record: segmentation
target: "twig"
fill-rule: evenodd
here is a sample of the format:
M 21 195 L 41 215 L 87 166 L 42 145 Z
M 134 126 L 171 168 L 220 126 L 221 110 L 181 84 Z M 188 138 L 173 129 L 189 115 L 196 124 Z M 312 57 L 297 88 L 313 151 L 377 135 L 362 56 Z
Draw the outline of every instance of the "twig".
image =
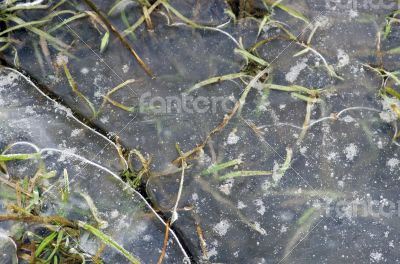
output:
M 123 36 L 111 23 L 107 18 L 98 8 L 92 0 L 84 0 L 87 5 L 98 15 L 107 26 L 117 37 L 120 41 L 130 52 L 133 55 L 140 65 L 144 70 L 150 77 L 154 78 L 154 76 L 151 70 L 139 56 L 136 52 L 130 45 L 126 39 Z
M 177 210 L 180 199 L 182 194 L 184 181 L 185 169 L 187 165 L 186 163 L 186 159 L 184 158 L 181 159 L 181 164 L 182 170 L 179 188 L 177 197 L 175 205 L 172 212 L 171 221 L 171 226 L 178 218 Z M 181 150 L 178 143 L 176 146 L 178 152 L 181 157 L 184 155 Z
M 161 264 L 163 261 L 166 251 L 167 245 L 168 245 L 169 229 L 170 225 L 168 221 L 166 224 L 166 228 L 164 240 L 162 251 L 157 263 L 157 264 Z

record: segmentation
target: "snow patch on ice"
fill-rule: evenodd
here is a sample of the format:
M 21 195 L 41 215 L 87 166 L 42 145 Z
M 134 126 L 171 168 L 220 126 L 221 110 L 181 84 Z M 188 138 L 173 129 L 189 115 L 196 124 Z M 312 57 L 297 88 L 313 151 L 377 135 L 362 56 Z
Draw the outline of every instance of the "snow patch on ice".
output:
M 290 82 L 291 83 L 295 82 L 300 74 L 307 66 L 308 58 L 304 58 L 298 63 L 292 67 L 291 67 L 289 71 L 285 76 L 286 81 Z

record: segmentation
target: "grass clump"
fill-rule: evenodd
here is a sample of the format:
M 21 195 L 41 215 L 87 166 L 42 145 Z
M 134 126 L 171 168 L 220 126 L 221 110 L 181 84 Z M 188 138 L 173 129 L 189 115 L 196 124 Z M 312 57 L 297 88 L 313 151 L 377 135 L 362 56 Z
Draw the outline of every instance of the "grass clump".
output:
M 36 160 L 39 165 L 36 173 L 31 179 L 13 180 L 13 177 L 0 178 L 1 197 L 7 206 L 7 213 L 0 214 L 0 222 L 10 222 L 14 223 L 11 236 L 18 246 L 18 258 L 31 263 L 84 263 L 88 261 L 99 264 L 103 262 L 99 256 L 93 256 L 81 249 L 80 242 L 81 232 L 87 232 L 105 245 L 113 248 L 124 256 L 130 263 L 139 264 L 140 261 L 108 235 L 101 231 L 107 224 L 104 220 L 100 219 L 99 214 L 92 198 L 85 194 L 81 194 L 89 206 L 94 224 L 84 221 L 71 220 L 65 217 L 64 209 L 59 210 L 59 215 L 46 215 L 42 210 L 48 197 L 44 195 L 55 186 L 49 184 L 48 180 L 56 176 L 55 172 L 47 171 L 40 151 L 26 154 L 6 154 L 11 147 L 8 147 L 0 156 L 0 168 L 3 174 L 8 175 L 7 163 L 28 160 Z M 64 207 L 70 202 L 69 198 L 71 194 L 68 172 L 64 168 L 63 175 L 63 182 L 65 186 L 60 188 L 60 200 Z M 57 204 L 53 199 L 52 203 Z

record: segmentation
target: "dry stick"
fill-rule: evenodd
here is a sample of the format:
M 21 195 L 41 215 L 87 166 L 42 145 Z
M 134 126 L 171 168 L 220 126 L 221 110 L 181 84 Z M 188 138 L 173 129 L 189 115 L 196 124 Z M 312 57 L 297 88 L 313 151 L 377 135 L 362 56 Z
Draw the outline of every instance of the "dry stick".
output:
M 5 214 L 7 215 L 2 214 L 1 216 L 0 214 L 0 222 L 9 221 L 16 221 L 29 222 L 54 225 L 59 225 L 63 227 L 68 227 L 73 229 L 77 229 L 79 228 L 77 224 L 62 217 L 58 216 L 43 216 L 27 215 L 9 214 Z
M 306 113 L 305 120 L 304 118 L 303 128 L 301 133 L 298 139 L 297 143 L 300 144 L 303 140 L 305 137 L 309 127 L 311 118 L 311 114 L 312 108 L 314 104 L 313 102 L 307 102 Z
M 178 218 L 178 216 L 177 211 L 180 199 L 182 194 L 184 181 L 185 171 L 186 165 L 187 167 L 186 159 L 184 158 L 181 159 L 181 163 L 182 171 L 181 176 L 178 193 L 175 205 L 172 212 L 171 221 L 171 226 Z M 178 144 L 176 144 L 176 147 L 178 152 L 181 158 L 184 155 L 181 150 Z
M 10 187 L 16 189 L 16 187 L 17 189 L 16 184 L 13 183 L 8 181 L 9 180 L 3 179 L 5 178 L 0 177 L 0 183 L 3 183 Z M 22 189 L 20 189 L 21 193 L 22 193 L 27 196 L 31 198 L 32 198 L 32 195 L 24 190 Z
M 204 237 L 202 229 L 199 223 L 196 223 L 196 231 L 199 238 L 200 246 L 204 257 L 206 259 L 210 258 L 208 256 L 207 245 L 205 240 Z
M 166 228 L 164 241 L 162 251 L 158 261 L 157 264 L 161 264 L 164 258 L 166 251 L 166 249 L 168 244 L 169 230 L 170 224 L 168 221 L 166 224 Z
M 145 15 L 143 15 L 130 27 L 124 30 L 122 36 L 125 36 L 130 33 L 133 33 L 136 29 L 138 27 L 145 21 Z M 157 0 L 153 5 L 148 8 L 147 12 L 149 16 L 154 10 L 157 7 L 161 4 L 162 0 Z
M 97 264 L 97 263 L 101 263 L 100 259 L 101 255 L 104 251 L 107 245 L 104 243 L 102 243 L 96 253 L 95 256 L 92 257 L 93 262 Z
M 104 14 L 100 11 L 92 0 L 84 0 L 89 7 L 94 11 L 111 30 L 117 37 L 120 41 L 130 52 L 133 55 L 140 65 L 144 70 L 150 77 L 154 78 L 154 76 L 151 70 L 139 56 L 136 52 L 130 45 L 128 42 L 119 32 L 110 22 Z

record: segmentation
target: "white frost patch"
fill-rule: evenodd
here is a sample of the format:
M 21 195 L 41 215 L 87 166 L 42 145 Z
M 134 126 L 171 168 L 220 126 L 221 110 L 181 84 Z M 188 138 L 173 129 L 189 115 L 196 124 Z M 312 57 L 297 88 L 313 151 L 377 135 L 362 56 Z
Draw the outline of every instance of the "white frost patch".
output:
M 126 63 L 124 66 L 123 64 L 122 70 L 125 74 L 126 73 L 129 71 L 129 67 Z
M 347 123 L 355 122 L 355 120 L 352 116 L 348 115 L 346 115 L 342 120 Z
M 350 62 L 350 58 L 348 54 L 343 50 L 342 49 L 338 49 L 337 57 L 338 61 L 337 68 L 341 68 L 349 64 Z
M 400 101 L 398 100 L 399 99 L 386 97 L 382 102 L 383 110 L 380 114 L 380 118 L 384 121 L 388 123 L 390 123 L 396 121 L 398 118 L 398 114 L 392 109 L 399 109 L 400 107 Z
M 58 56 L 57 54 L 56 60 L 56 64 L 59 66 L 61 66 L 65 64 L 68 64 L 68 60 L 69 61 L 67 56 L 60 54 Z
M 262 200 L 260 199 L 258 199 L 254 201 L 254 203 L 257 207 L 258 206 L 257 212 L 261 215 L 264 215 L 266 211 L 266 209 Z
M 228 136 L 226 144 L 231 145 L 237 144 L 240 139 L 240 137 L 236 135 L 237 129 L 234 129 Z
M 349 161 L 353 161 L 356 156 L 357 156 L 359 151 L 357 146 L 353 143 L 352 143 L 346 147 L 344 151 L 345 155 L 346 155 L 346 159 Z
M 109 121 L 109 117 L 108 116 L 104 116 L 100 118 L 100 121 L 104 124 L 108 123 Z
M 209 249 L 207 253 L 208 258 L 210 258 L 214 256 L 217 256 L 218 254 L 218 252 L 216 248 L 214 247 L 213 246 L 210 250 Z
M 273 171 L 272 176 L 272 178 L 275 184 L 277 184 L 281 179 L 283 175 L 284 174 L 280 173 L 280 166 L 278 162 L 274 161 Z
M 237 209 L 238 207 L 238 209 L 242 209 L 247 207 L 247 205 L 245 205 L 242 201 L 238 201 Z
M 391 172 L 393 172 L 395 168 L 396 167 L 400 164 L 400 160 L 395 158 L 392 158 L 388 160 L 386 164 L 388 166 L 389 166 Z
M 10 72 L 6 75 L 4 75 L 0 76 L 0 91 L 2 90 L 1 88 L 3 88 L 7 86 L 13 87 L 17 85 L 16 80 L 18 80 L 19 76 L 19 75 L 13 72 Z
M 227 220 L 223 220 L 217 224 L 213 229 L 219 236 L 225 236 L 228 231 L 228 230 L 231 226 L 231 225 Z
M 304 70 L 307 66 L 308 59 L 306 58 L 304 58 L 297 64 L 290 68 L 289 72 L 286 74 L 285 78 L 288 82 L 292 83 L 296 81 L 302 70 Z
M 256 222 L 255 221 L 254 226 L 255 230 L 261 234 L 262 235 L 267 235 L 267 233 L 265 229 L 261 227 L 260 223 Z
M 354 10 L 355 9 L 350 9 L 349 13 L 349 17 L 351 18 L 355 18 L 359 16 L 359 15 L 358 11 Z
M 377 262 L 381 262 L 379 261 L 383 260 L 383 254 L 379 252 L 372 252 L 371 251 L 370 256 L 371 261 Z
M 85 67 L 80 70 L 81 74 L 86 75 L 89 73 L 89 69 Z
M 36 113 L 32 106 L 26 106 L 25 111 L 26 114 L 31 115 L 35 115 Z
M 73 131 L 72 129 L 71 136 L 71 137 L 75 137 L 78 136 L 82 131 L 83 133 L 83 129 L 74 129 Z
M 303 155 L 305 155 L 308 149 L 308 147 L 304 146 L 300 148 L 300 153 Z
M 332 152 L 328 154 L 327 159 L 328 161 L 332 161 L 336 159 L 338 155 L 337 153 L 333 152 Z
M 343 189 L 345 184 L 344 181 L 340 180 L 337 182 L 338 186 L 339 187 Z
M 114 219 L 118 217 L 119 215 L 119 214 L 118 210 L 114 209 L 115 210 L 111 211 L 110 216 L 113 220 Z
M 232 187 L 233 187 L 234 179 L 228 179 L 230 180 L 226 180 L 225 183 L 219 186 L 219 190 L 225 194 L 228 195 L 230 195 Z

